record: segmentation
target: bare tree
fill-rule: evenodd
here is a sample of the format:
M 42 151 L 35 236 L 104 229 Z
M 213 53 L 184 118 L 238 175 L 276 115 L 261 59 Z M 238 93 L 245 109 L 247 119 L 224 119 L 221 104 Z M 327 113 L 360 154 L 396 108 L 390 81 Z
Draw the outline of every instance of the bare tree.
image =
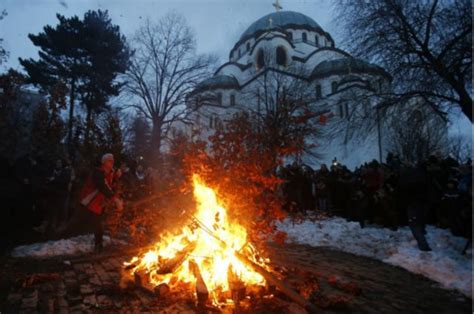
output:
M 449 145 L 448 149 L 449 155 L 455 159 L 459 162 L 466 162 L 472 155 L 472 139 L 468 136 L 457 135 L 450 138 L 449 141 Z
M 8 53 L 4 48 L 2 44 L 3 42 L 3 38 L 0 38 L 0 65 L 7 60 L 8 56 Z M 2 10 L 1 12 L 0 10 L 0 21 L 4 19 L 7 15 L 7 11 L 6 10 Z
M 472 99 L 470 91 L 472 87 L 472 14 L 471 1 L 467 0 L 450 1 L 446 0 L 415 1 L 409 0 L 385 0 L 367 1 L 363 0 L 341 1 L 335 6 L 339 13 L 337 17 L 338 23 L 342 23 L 345 34 L 345 46 L 357 55 L 382 66 L 394 76 L 393 91 L 384 95 L 392 97 L 392 103 L 397 103 L 396 98 L 421 97 L 438 112 L 446 111 L 444 104 L 459 105 L 464 113 L 472 122 Z
M 423 106 L 422 102 L 416 102 L 412 99 L 409 103 L 402 106 L 390 107 L 387 115 L 391 117 L 386 123 L 389 128 L 385 128 L 388 134 L 385 135 L 386 143 L 388 143 L 388 150 L 400 156 L 401 160 L 411 164 L 415 164 L 427 159 L 430 155 L 447 153 L 447 127 L 445 118 L 432 111 L 429 107 Z
M 175 12 L 170 12 L 155 24 L 148 20 L 140 27 L 133 40 L 135 52 L 130 69 L 127 74 L 127 82 L 126 89 L 134 98 L 132 106 L 145 115 L 151 122 L 152 127 L 151 136 L 152 154 L 155 159 L 159 157 L 162 141 L 168 133 L 173 123 L 186 120 L 192 110 L 197 110 L 197 107 L 187 107 L 185 103 L 186 95 L 201 81 L 210 75 L 211 66 L 216 62 L 213 56 L 196 54 L 196 45 L 193 33 L 183 17 Z

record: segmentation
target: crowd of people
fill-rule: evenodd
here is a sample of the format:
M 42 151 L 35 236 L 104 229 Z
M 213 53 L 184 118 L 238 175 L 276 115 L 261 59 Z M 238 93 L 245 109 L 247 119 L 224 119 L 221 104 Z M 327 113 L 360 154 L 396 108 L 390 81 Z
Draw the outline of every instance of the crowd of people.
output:
M 284 202 L 284 209 L 290 213 L 318 210 L 329 215 L 337 215 L 359 223 L 362 229 L 368 222 L 396 230 L 400 226 L 409 225 L 420 249 L 426 251 L 432 250 L 425 238 L 425 225 L 430 224 L 443 228 L 449 228 L 454 235 L 472 239 L 472 168 L 470 160 L 463 165 L 451 158 L 441 159 L 433 156 L 417 165 L 405 165 L 395 156 L 390 153 L 385 164 L 374 161 L 364 164 L 352 171 L 334 159 L 330 169 L 323 163 L 317 171 L 306 165 L 295 163 L 279 169 L 278 174 L 282 180 L 280 192 Z M 32 230 L 49 238 L 67 237 L 80 232 L 82 227 L 88 226 L 95 235 L 95 248 L 101 251 L 103 230 L 102 223 L 104 209 L 111 204 L 120 209 L 124 200 L 129 204 L 143 199 L 155 190 L 156 172 L 151 168 L 145 169 L 140 161 L 121 162 L 115 171 L 113 154 L 105 154 L 94 168 L 74 169 L 67 158 L 57 159 L 52 166 L 44 160 L 27 156 L 20 158 L 11 167 L 7 160 L 0 161 L 0 199 L 4 205 L 1 213 L 2 247 Z
M 359 223 L 362 229 L 369 222 L 396 230 L 400 226 L 409 225 L 420 249 L 427 251 L 431 249 L 425 238 L 425 225 L 429 224 L 444 228 L 449 228 L 454 235 L 472 239 L 472 168 L 470 159 L 464 165 L 451 158 L 442 159 L 432 156 L 417 165 L 403 164 L 397 156 L 389 154 L 385 164 L 374 161 L 364 164 L 352 171 L 334 159 L 330 169 L 324 164 L 316 171 L 305 165 L 292 164 L 280 169 L 279 174 L 284 181 L 281 191 L 285 201 L 285 207 L 288 212 L 315 210 L 320 210 L 330 215 L 337 215 Z
M 105 154 L 95 166 L 74 169 L 67 158 L 58 158 L 53 164 L 46 159 L 26 155 L 19 158 L 11 165 L 6 158 L 0 161 L 0 200 L 3 204 L 0 218 L 2 234 L 0 248 L 5 249 L 9 245 L 22 242 L 39 236 L 48 239 L 67 237 L 85 231 L 91 231 L 96 234 L 96 247 L 99 251 L 102 247 L 102 230 L 103 209 L 112 203 L 117 207 L 123 206 L 122 200 L 133 202 L 141 199 L 153 191 L 155 171 L 150 167 L 145 169 L 140 159 L 127 162 L 122 162 L 114 170 L 114 159 L 112 154 Z

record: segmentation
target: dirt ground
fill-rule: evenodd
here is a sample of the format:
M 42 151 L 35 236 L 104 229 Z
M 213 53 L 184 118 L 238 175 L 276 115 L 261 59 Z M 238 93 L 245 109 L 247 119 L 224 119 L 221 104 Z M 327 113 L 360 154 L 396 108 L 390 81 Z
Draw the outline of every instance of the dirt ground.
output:
M 397 267 L 391 266 L 375 260 L 325 248 L 316 248 L 299 245 L 269 246 L 266 252 L 270 257 L 274 266 L 286 277 L 285 281 L 309 299 L 314 306 L 313 310 L 322 313 L 471 313 L 472 300 L 456 292 L 442 289 L 435 282 Z M 120 290 L 118 286 L 122 264 L 133 254 L 120 247 L 100 254 L 92 254 L 74 257 L 39 260 L 27 259 L 16 259 L 6 256 L 0 260 L 0 313 L 184 313 L 207 312 L 196 308 L 192 300 L 183 300 L 179 302 L 159 298 L 138 289 Z M 265 299 L 258 304 L 233 312 L 252 313 L 304 313 L 303 309 L 290 302 L 281 293 L 275 292 L 275 299 Z

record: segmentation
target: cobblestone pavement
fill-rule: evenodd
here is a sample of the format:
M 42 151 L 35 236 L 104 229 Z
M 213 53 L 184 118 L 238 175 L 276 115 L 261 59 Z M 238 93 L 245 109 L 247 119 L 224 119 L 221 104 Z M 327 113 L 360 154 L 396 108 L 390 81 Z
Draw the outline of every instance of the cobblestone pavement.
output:
M 339 282 L 355 282 L 360 290 L 360 294 L 355 296 L 343 312 L 360 313 L 472 313 L 472 300 L 457 292 L 443 289 L 436 283 L 425 277 L 411 273 L 399 267 L 392 266 L 377 260 L 365 257 L 321 247 L 314 247 L 299 245 L 287 245 L 283 248 L 273 247 L 272 252 L 273 262 L 313 273 L 319 278 L 322 285 L 321 289 L 327 294 L 336 294 L 347 295 L 342 289 L 334 289 L 330 279 L 336 277 Z
M 387 265 L 375 260 L 324 248 L 314 248 L 306 246 L 287 245 L 283 247 L 270 247 L 268 251 L 275 265 L 279 265 L 289 276 L 294 286 L 298 289 L 298 281 L 310 276 L 316 280 L 319 288 L 318 293 L 310 295 L 319 307 L 320 313 L 471 313 L 471 301 L 458 293 L 441 289 L 433 282 L 420 276 L 414 275 L 400 268 Z M 122 262 L 130 258 L 129 254 L 117 252 L 109 252 L 98 255 L 90 255 L 67 259 L 58 258 L 45 260 L 3 258 L 0 262 L 1 271 L 0 284 L 0 313 L 159 313 L 194 313 L 195 308 L 192 301 L 175 303 L 160 299 L 137 289 L 121 291 L 118 287 Z M 329 300 L 331 296 L 344 297 L 345 302 L 330 306 L 320 300 Z M 340 287 L 336 282 L 356 283 L 357 293 Z M 298 312 L 298 307 L 280 312 Z M 258 310 L 259 313 L 268 313 L 268 308 Z M 34 277 L 31 274 L 41 274 Z

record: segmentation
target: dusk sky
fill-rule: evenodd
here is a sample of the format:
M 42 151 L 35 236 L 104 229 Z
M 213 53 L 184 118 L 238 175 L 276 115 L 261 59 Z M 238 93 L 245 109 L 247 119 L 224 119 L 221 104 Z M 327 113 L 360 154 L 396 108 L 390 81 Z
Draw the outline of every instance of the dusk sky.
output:
M 9 53 L 8 61 L 1 66 L 0 72 L 4 72 L 9 67 L 21 70 L 18 59 L 30 57 L 37 58 L 37 50 L 26 36 L 30 33 L 38 34 L 46 24 L 57 25 L 56 12 L 66 16 L 78 15 L 81 19 L 85 11 L 99 9 L 108 10 L 114 24 L 119 25 L 123 34 L 130 37 L 147 17 L 153 20 L 157 20 L 172 9 L 183 15 L 195 33 L 198 53 L 215 53 L 220 59 L 221 64 L 227 61 L 230 50 L 248 26 L 262 16 L 275 11 L 273 6 L 274 0 L 98 0 L 0 0 L 0 10 L 6 9 L 8 15 L 0 22 L 0 38 L 4 39 L 3 46 Z M 323 29 L 331 34 L 335 40 L 337 46 L 341 45 L 337 21 L 333 20 L 332 0 L 280 0 L 283 10 L 289 10 L 303 13 L 314 19 Z M 467 136 L 472 136 L 472 124 L 462 115 L 453 113 L 455 123 L 449 127 L 452 133 L 461 133 Z
M 112 21 L 120 26 L 122 33 L 128 37 L 132 35 L 147 17 L 153 20 L 157 20 L 169 11 L 174 10 L 180 13 L 184 16 L 196 35 L 198 53 L 212 53 L 218 55 L 222 63 L 226 61 L 230 50 L 248 26 L 262 16 L 275 11 L 273 6 L 274 0 L 104 0 L 1 0 L 0 9 L 6 9 L 8 14 L 0 23 L 0 38 L 4 38 L 4 47 L 11 53 L 8 62 L 3 65 L 4 69 L 10 67 L 19 68 L 18 57 L 37 57 L 37 50 L 26 35 L 40 32 L 46 24 L 57 25 L 56 13 L 68 16 L 77 15 L 81 18 L 87 10 L 105 9 L 109 11 Z M 332 26 L 332 0 L 296 0 L 286 1 L 279 1 L 285 10 L 290 10 L 300 12 L 309 16 L 334 36 L 336 31 Z

